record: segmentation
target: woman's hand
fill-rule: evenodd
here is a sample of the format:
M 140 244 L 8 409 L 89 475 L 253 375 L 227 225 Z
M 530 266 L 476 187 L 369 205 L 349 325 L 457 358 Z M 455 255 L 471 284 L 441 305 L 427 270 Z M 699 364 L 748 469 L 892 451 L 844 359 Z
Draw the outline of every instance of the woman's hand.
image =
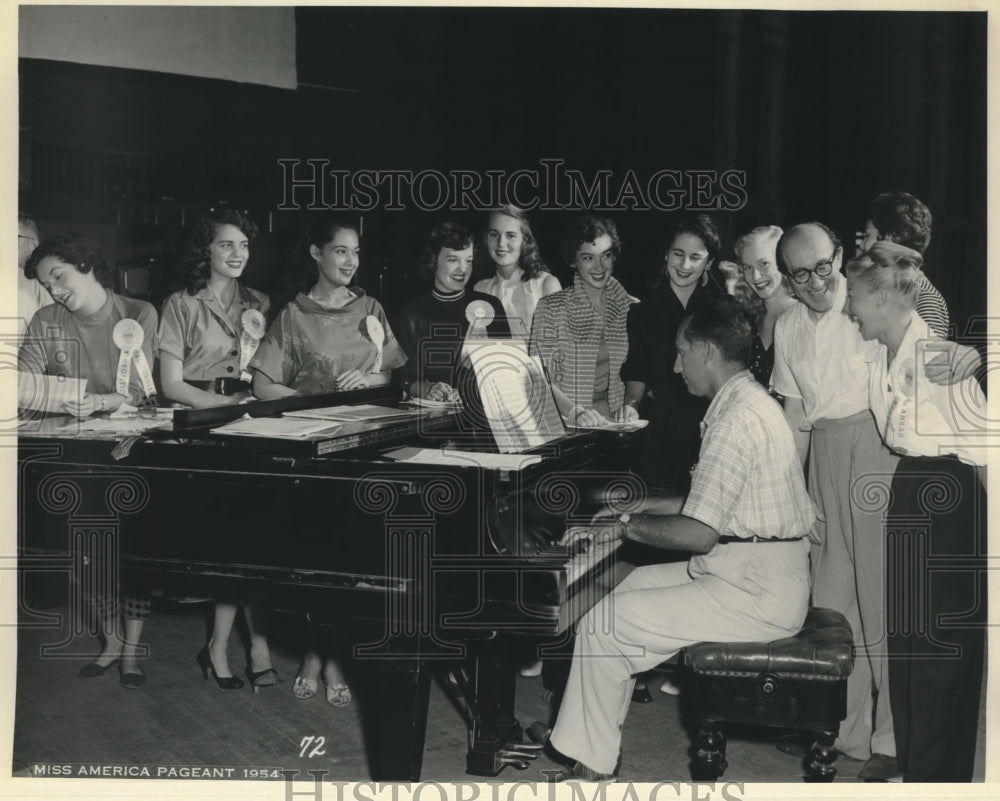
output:
M 362 373 L 356 369 L 352 369 L 343 373 L 335 378 L 337 391 L 345 391 L 365 388 L 368 386 L 367 375 Z
M 426 399 L 435 401 L 450 402 L 459 400 L 459 395 L 457 389 L 445 382 L 436 382 L 431 386 L 427 392 Z
M 982 358 L 978 351 L 974 348 L 951 342 L 935 342 L 933 346 L 934 350 L 940 351 L 934 358 L 927 361 L 924 367 L 925 374 L 931 382 L 940 385 L 950 385 L 958 383 L 975 376 L 982 363 Z M 928 347 L 928 355 L 932 349 Z
M 73 417 L 82 418 L 89 417 L 97 411 L 100 403 L 99 397 L 89 393 L 85 393 L 81 398 L 64 401 L 60 407 L 60 411 L 75 416 Z
M 587 408 L 580 406 L 576 406 L 571 410 L 570 419 L 570 425 L 585 427 L 606 426 L 609 421 L 602 415 L 593 408 Z
M 623 423 L 631 422 L 639 419 L 639 415 L 636 407 L 629 404 L 624 404 L 614 413 L 614 422 Z

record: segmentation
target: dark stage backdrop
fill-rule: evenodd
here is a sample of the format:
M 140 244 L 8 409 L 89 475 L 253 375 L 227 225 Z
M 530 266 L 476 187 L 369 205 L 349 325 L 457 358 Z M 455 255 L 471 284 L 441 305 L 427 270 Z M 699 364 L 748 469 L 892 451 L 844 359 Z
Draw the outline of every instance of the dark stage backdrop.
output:
M 124 260 L 155 260 L 154 301 L 169 289 L 168 272 L 193 217 L 212 203 L 227 202 L 249 209 L 263 226 L 246 275 L 251 284 L 276 291 L 290 266 L 302 213 L 280 209 L 286 187 L 279 159 L 327 159 L 338 170 L 470 171 L 543 172 L 543 160 L 556 160 L 588 182 L 608 170 L 610 206 L 632 170 L 641 186 L 658 171 L 743 175 L 742 191 L 725 195 L 709 177 L 700 200 L 690 187 L 670 197 L 677 210 L 608 208 L 625 242 L 618 275 L 636 292 L 662 263 L 665 228 L 693 205 L 739 205 L 713 211 L 728 249 L 735 236 L 757 224 L 822 220 L 839 232 L 850 254 L 869 199 L 887 188 L 910 191 L 928 203 L 936 218 L 927 271 L 948 301 L 961 334 L 969 318 L 986 313 L 986 17 L 984 13 L 764 12 L 580 9 L 309 8 L 296 10 L 298 89 L 284 90 L 234 82 L 22 58 L 20 204 L 40 217 L 44 234 L 72 226 L 102 236 L 110 256 Z M 421 210 L 408 198 L 402 210 L 387 210 L 384 195 L 364 215 L 362 283 L 392 309 L 416 290 L 413 267 L 423 239 L 434 223 L 451 218 L 481 230 L 485 215 L 472 210 Z M 561 280 L 570 277 L 558 258 L 560 233 L 573 214 L 556 200 L 532 216 L 544 256 Z

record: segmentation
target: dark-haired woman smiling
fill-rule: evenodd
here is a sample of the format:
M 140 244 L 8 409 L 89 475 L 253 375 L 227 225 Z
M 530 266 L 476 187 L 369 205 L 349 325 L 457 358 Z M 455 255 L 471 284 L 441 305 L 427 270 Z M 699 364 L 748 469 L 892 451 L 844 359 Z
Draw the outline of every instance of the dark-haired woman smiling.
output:
M 196 223 L 181 264 L 181 275 L 186 287 L 167 298 L 162 310 L 159 334 L 160 374 L 164 395 L 171 400 L 196 407 L 230 404 L 248 396 L 250 387 L 247 365 L 266 329 L 265 317 L 270 305 L 267 295 L 245 286 L 240 279 L 249 259 L 250 244 L 256 233 L 254 224 L 239 212 L 227 209 L 206 214 Z
M 411 396 L 436 401 L 459 400 L 459 375 L 467 376 L 470 382 L 466 388 L 471 390 L 473 376 L 461 354 L 464 341 L 477 311 L 487 323 L 483 332 L 487 337 L 506 338 L 511 335 L 503 307 L 494 296 L 466 288 L 473 269 L 474 251 L 473 236 L 466 228 L 446 221 L 433 229 L 423 250 L 419 270 L 421 277 L 432 286 L 430 291 L 404 304 L 399 313 L 399 333 L 401 343 L 409 358 L 403 373 Z M 435 346 L 433 355 L 426 349 L 432 342 Z M 446 351 L 451 351 L 447 362 L 442 357 Z
M 239 279 L 249 259 L 249 243 L 257 231 L 253 223 L 237 211 L 228 209 L 206 213 L 196 224 L 180 267 L 186 287 L 170 296 L 163 306 L 159 335 L 160 373 L 163 392 L 167 399 L 197 407 L 234 403 L 249 396 L 250 383 L 246 367 L 265 331 L 265 314 L 269 306 L 268 296 L 244 286 Z M 197 658 L 206 676 L 211 671 L 221 689 L 241 689 L 243 681 L 234 676 L 229 666 L 227 647 L 239 605 L 232 600 L 216 601 L 212 636 Z M 258 604 L 243 604 L 250 641 L 250 663 L 246 671 L 254 690 L 274 684 L 276 679 L 263 626 L 264 608 Z

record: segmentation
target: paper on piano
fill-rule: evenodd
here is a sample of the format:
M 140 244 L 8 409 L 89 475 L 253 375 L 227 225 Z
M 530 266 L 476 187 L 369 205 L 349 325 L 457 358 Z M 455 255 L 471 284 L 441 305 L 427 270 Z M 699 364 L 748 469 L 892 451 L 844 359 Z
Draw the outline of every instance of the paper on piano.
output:
M 639 419 L 626 422 L 618 422 L 610 421 L 606 424 L 602 425 L 570 425 L 569 428 L 592 430 L 617 431 L 635 431 L 643 429 L 647 426 L 649 421 L 645 419 Z
M 213 433 L 263 437 L 301 439 L 322 432 L 327 433 L 335 431 L 341 425 L 332 423 L 328 420 L 297 419 L 288 417 L 259 417 L 253 418 L 246 416 L 221 426 L 212 429 Z
M 515 453 L 539 446 L 565 435 L 565 430 L 539 358 L 528 355 L 524 341 L 519 340 L 486 340 L 465 343 L 472 362 L 486 417 L 499 450 L 504 453 Z
M 462 401 L 438 401 L 422 398 L 413 397 L 404 402 L 407 404 L 435 409 L 451 409 L 458 410 L 462 408 Z
M 355 422 L 397 417 L 407 417 L 416 414 L 410 409 L 397 409 L 375 405 L 363 404 L 354 406 L 345 405 L 285 412 L 284 417 L 292 417 L 308 419 L 327 420 L 342 422 Z
M 130 415 L 104 418 L 89 418 L 84 420 L 74 421 L 59 429 L 60 432 L 108 434 L 108 435 L 125 436 L 140 433 L 147 430 L 167 427 L 172 424 L 172 420 L 159 415 L 155 417 L 143 416 L 134 413 Z
M 471 467 L 475 466 L 494 469 L 515 471 L 542 461 L 540 455 L 506 454 L 409 447 L 404 447 L 384 453 L 387 457 L 397 461 L 426 464 Z
M 29 410 L 56 413 L 63 413 L 63 404 L 68 401 L 79 402 L 86 392 L 88 378 L 70 378 L 23 371 L 18 371 L 18 407 Z

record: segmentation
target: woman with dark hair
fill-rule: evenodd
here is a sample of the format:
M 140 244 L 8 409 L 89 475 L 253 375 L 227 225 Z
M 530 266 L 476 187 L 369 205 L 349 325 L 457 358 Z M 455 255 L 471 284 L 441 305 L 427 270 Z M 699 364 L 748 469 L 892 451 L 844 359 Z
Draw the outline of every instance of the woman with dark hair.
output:
M 616 225 L 610 220 L 583 214 L 571 224 L 562 244 L 562 257 L 576 272 L 572 286 L 544 298 L 539 302 L 532 325 L 529 352 L 540 357 L 548 374 L 556 404 L 567 423 L 573 426 L 605 425 L 611 420 L 632 420 L 638 416 L 634 407 L 623 404 L 625 389 L 618 375 L 629 348 L 625 322 L 630 308 L 635 301 L 612 275 L 621 247 Z
M 709 405 L 705 399 L 690 394 L 681 376 L 673 371 L 676 355 L 675 338 L 681 319 L 723 295 L 711 274 L 721 251 L 720 237 L 710 217 L 704 214 L 678 222 L 670 232 L 664 262 L 650 293 L 631 309 L 628 320 L 629 351 L 620 373 L 625 385 L 625 403 L 651 422 L 642 436 L 637 471 L 648 485 L 683 494 L 689 488 L 691 468 L 697 460 L 700 446 L 700 423 Z
M 989 414 L 983 393 L 974 377 L 948 387 L 930 382 L 923 367 L 931 353 L 942 351 L 942 340 L 915 309 L 923 279 L 920 253 L 892 242 L 880 241 L 846 265 L 848 308 L 864 339 L 879 343 L 867 354 L 870 407 L 884 444 L 897 456 L 885 520 L 888 683 L 896 750 L 895 764 L 907 782 L 967 782 L 972 781 L 985 653 L 987 546 L 985 477 Z M 925 562 L 928 555 L 956 566 L 936 569 Z
M 458 400 L 461 375 L 473 380 L 462 354 L 462 347 L 471 324 L 478 317 L 486 323 L 482 332 L 489 338 L 510 338 L 510 330 L 503 306 L 495 296 L 467 289 L 474 263 L 474 238 L 468 229 L 447 221 L 433 228 L 422 251 L 419 274 L 432 287 L 429 292 L 405 303 L 399 313 L 399 339 L 409 359 L 402 373 L 411 397 L 439 401 Z M 447 360 L 442 357 L 445 350 L 452 352 Z
M 492 295 L 500 299 L 506 314 L 513 336 L 528 338 L 535 309 L 540 298 L 562 289 L 558 279 L 550 273 L 541 258 L 525 212 L 513 205 L 506 205 L 490 214 L 484 238 L 486 247 L 496 271 L 493 277 L 478 281 L 474 287 L 476 291 Z
M 235 403 L 250 396 L 248 365 L 266 329 L 265 316 L 270 304 L 267 295 L 247 287 L 239 279 L 247 264 L 256 226 L 237 210 L 225 209 L 204 214 L 195 224 L 179 268 L 186 287 L 170 296 L 163 305 L 159 333 L 160 375 L 163 394 L 172 401 L 198 407 Z M 211 672 L 221 689 L 241 689 L 244 683 L 229 668 L 227 647 L 239 605 L 236 601 L 216 600 L 211 638 L 197 657 L 206 679 Z M 266 609 L 260 604 L 244 603 L 243 608 L 250 639 L 250 661 L 246 671 L 254 691 L 275 684 L 276 678 L 263 625 Z
M 755 228 L 737 241 L 734 246 L 734 252 L 739 262 L 744 285 L 752 294 L 745 295 L 749 302 L 743 304 L 754 322 L 755 328 L 752 344 L 750 368 L 756 380 L 766 388 L 770 387 L 770 379 L 774 364 L 774 329 L 777 319 L 786 311 L 798 302 L 791 288 L 788 277 L 781 273 L 777 265 L 776 249 L 783 232 L 780 227 L 772 225 Z
M 301 292 L 284 307 L 273 322 L 250 363 L 254 394 L 260 399 L 272 399 L 295 394 L 350 390 L 388 384 L 393 370 L 406 364 L 406 358 L 395 337 L 380 303 L 353 283 L 360 261 L 359 232 L 354 224 L 331 216 L 308 228 L 305 238 L 308 253 L 302 257 Z M 353 697 L 336 661 L 313 645 L 307 649 L 292 686 L 294 696 L 304 701 L 318 692 L 320 677 L 324 681 L 326 701 L 336 708 L 349 705 Z
M 293 394 L 343 391 L 387 384 L 393 371 L 407 361 L 391 329 L 381 304 L 353 283 L 360 260 L 359 234 L 355 224 L 330 217 L 307 231 L 308 255 L 302 260 L 304 265 L 299 294 L 283 308 L 271 325 L 250 363 L 255 397 L 272 399 Z
M 96 245 L 75 232 L 44 238 L 25 263 L 25 276 L 37 279 L 56 302 L 38 310 L 28 325 L 19 353 L 20 372 L 87 379 L 87 388 L 82 398 L 66 402 L 61 410 L 78 417 L 117 410 L 126 403 L 138 406 L 154 395 L 151 370 L 156 336 L 156 311 L 145 301 L 123 297 L 112 291 L 113 269 L 99 254 Z M 103 676 L 111 666 L 118 664 L 122 686 L 140 688 L 146 680 L 137 658 L 138 641 L 150 609 L 149 598 L 133 589 L 121 593 L 121 610 L 103 593 L 88 599 L 102 625 L 105 641 L 101 655 L 78 672 L 82 679 Z M 67 343 L 78 343 L 78 350 L 67 353 Z M 121 626 L 121 611 L 125 614 L 124 632 Z
M 250 388 L 247 366 L 266 329 L 265 319 L 270 303 L 267 295 L 245 286 L 240 279 L 249 259 L 250 245 L 256 233 L 256 226 L 237 210 L 224 209 L 207 213 L 195 224 L 180 265 L 180 273 L 186 287 L 168 297 L 162 309 L 159 334 L 160 376 L 164 395 L 170 400 L 196 407 L 231 404 L 248 397 Z

